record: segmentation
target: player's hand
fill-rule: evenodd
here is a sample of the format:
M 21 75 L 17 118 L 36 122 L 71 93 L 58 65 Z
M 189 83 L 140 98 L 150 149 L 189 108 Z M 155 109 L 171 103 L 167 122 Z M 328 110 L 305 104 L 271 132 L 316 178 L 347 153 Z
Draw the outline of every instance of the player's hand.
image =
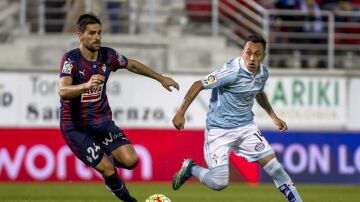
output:
M 179 90 L 179 84 L 172 79 L 173 78 L 167 77 L 163 77 L 161 81 L 160 82 L 164 88 L 165 88 L 169 91 L 172 92 L 172 89 L 169 87 L 173 87 L 178 90 Z
M 180 113 L 176 113 L 176 114 L 173 119 L 172 122 L 175 128 L 179 130 L 184 129 L 185 120 L 184 116 L 179 114 Z
M 100 84 L 105 82 L 105 78 L 104 76 L 99 74 L 94 74 L 96 75 L 92 75 L 92 76 L 88 82 L 86 83 L 85 84 L 85 90 L 89 90 L 96 86 L 100 85 Z
M 280 131 L 284 131 L 288 129 L 288 127 L 286 123 L 286 122 L 281 119 L 277 117 L 276 116 L 273 120 L 274 124 L 278 126 L 278 128 Z

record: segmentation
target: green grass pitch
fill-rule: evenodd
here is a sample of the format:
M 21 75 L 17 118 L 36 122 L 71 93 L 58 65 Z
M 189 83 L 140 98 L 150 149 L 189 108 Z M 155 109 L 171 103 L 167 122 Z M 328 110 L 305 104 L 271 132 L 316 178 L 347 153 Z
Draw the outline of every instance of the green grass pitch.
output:
M 232 183 L 225 189 L 221 191 L 212 191 L 199 183 L 191 182 L 184 185 L 180 190 L 176 191 L 172 190 L 170 183 L 128 183 L 128 187 L 131 192 L 137 198 L 139 202 L 145 201 L 147 196 L 157 193 L 161 193 L 166 195 L 174 202 L 258 202 L 262 201 L 267 202 L 277 202 L 286 201 L 279 192 L 275 189 L 274 185 L 270 184 L 253 185 L 239 184 Z M 104 202 L 119 201 L 100 183 L 0 183 L 0 202 L 11 202 L 86 202 Z M 346 186 L 334 185 L 305 185 L 301 184 L 297 186 L 305 202 L 311 201 L 322 202 L 356 202 L 360 201 L 360 186 L 350 185 Z

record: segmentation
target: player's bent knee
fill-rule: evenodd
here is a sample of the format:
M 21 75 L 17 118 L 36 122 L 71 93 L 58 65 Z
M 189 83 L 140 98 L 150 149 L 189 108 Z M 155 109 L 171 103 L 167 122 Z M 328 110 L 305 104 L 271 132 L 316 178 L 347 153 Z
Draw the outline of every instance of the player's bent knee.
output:
M 220 184 L 214 183 L 213 186 L 209 187 L 212 189 L 216 191 L 220 191 L 224 189 L 228 186 L 228 183 L 224 184 Z
M 213 178 L 214 186 L 215 184 L 214 189 L 214 190 L 219 191 L 226 188 L 228 186 L 229 180 L 228 178 L 215 178 L 214 180 Z
M 134 159 L 130 161 L 128 161 L 127 164 L 126 162 L 124 167 L 127 169 L 131 169 L 130 170 L 135 168 L 137 166 L 138 162 L 138 158 L 137 158 L 135 159 Z
M 135 154 L 131 155 L 122 155 L 115 158 L 114 155 L 112 161 L 113 161 L 116 167 L 118 167 L 128 169 L 130 170 L 136 167 L 138 163 L 138 156 Z
M 122 156 L 121 159 L 122 167 L 128 169 L 132 169 L 136 167 L 138 163 L 138 159 L 137 155 L 125 155 L 127 156 Z
M 210 170 L 208 177 L 208 183 L 207 183 L 210 188 L 214 190 L 219 191 L 224 189 L 228 186 L 229 182 L 229 174 L 228 170 L 226 166 L 222 167 L 220 167 L 213 169 Z

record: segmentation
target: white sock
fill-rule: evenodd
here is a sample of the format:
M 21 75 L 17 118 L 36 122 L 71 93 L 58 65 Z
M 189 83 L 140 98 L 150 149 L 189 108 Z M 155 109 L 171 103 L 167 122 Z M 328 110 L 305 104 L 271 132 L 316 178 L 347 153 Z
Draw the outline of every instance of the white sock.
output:
M 293 183 L 291 179 L 276 158 L 274 158 L 266 164 L 263 168 L 273 179 L 277 188 L 283 193 L 288 200 L 288 201 L 295 202 L 302 202 L 302 200 Z
M 196 165 L 192 167 L 191 174 L 197 178 L 201 183 L 203 183 L 203 179 L 204 179 L 206 175 L 210 170 L 197 165 Z
M 228 165 L 225 165 L 221 166 L 211 169 L 210 170 L 196 165 L 192 167 L 192 175 L 196 177 L 200 182 L 212 189 L 215 190 L 219 191 L 227 187 L 229 179 L 229 174 Z

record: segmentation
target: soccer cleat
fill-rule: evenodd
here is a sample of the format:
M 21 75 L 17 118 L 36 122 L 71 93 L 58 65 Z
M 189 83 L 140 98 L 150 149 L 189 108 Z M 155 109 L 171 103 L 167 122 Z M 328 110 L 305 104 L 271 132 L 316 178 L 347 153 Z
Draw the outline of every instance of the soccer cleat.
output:
M 118 190 L 120 193 L 116 193 L 112 192 L 116 195 L 123 201 L 126 202 L 137 202 L 137 201 L 134 197 L 133 198 L 130 194 L 128 190 L 124 184 L 124 187 L 122 189 Z
M 130 202 L 137 202 L 137 200 L 133 197 L 132 196 L 132 201 Z
M 127 191 L 123 193 L 120 198 L 122 200 L 125 202 L 137 202 L 137 201 L 134 197 L 130 196 L 129 192 L 126 190 Z
M 180 169 L 177 173 L 176 172 L 174 178 L 173 176 L 172 186 L 174 190 L 178 190 L 185 182 L 187 180 L 192 176 L 191 171 L 192 168 L 195 164 L 193 160 L 189 158 L 184 160 Z

